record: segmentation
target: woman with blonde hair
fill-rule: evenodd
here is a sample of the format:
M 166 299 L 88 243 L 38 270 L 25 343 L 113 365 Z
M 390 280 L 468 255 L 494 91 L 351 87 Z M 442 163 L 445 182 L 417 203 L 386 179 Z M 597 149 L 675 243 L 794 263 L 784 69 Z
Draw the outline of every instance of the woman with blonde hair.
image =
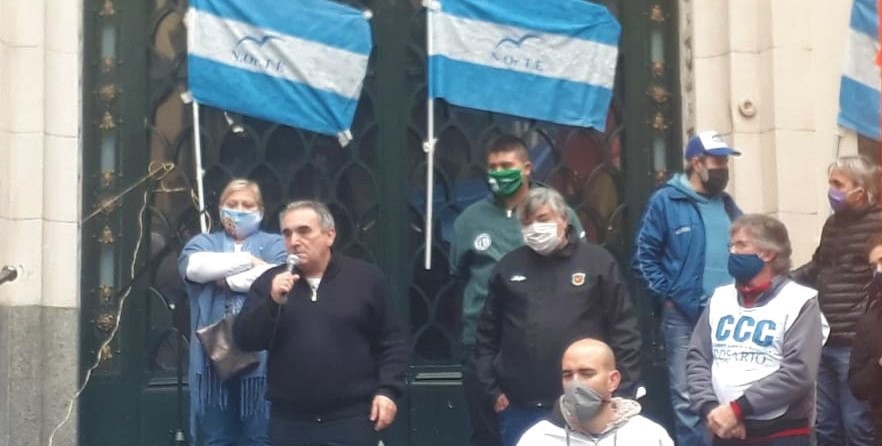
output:
M 253 281 L 269 268 L 285 262 L 286 254 L 281 236 L 260 231 L 260 224 L 264 215 L 264 205 L 259 187 L 255 182 L 243 179 L 232 179 L 222 191 L 219 202 L 219 212 L 223 230 L 195 236 L 185 246 L 179 258 L 178 269 L 184 280 L 190 302 L 191 320 L 189 374 L 191 436 L 194 444 L 208 446 L 262 446 L 267 444 L 268 407 L 265 399 L 266 379 L 266 352 L 260 352 L 257 365 L 223 381 L 206 353 L 207 347 L 198 339 L 197 331 L 238 313 L 241 309 Z

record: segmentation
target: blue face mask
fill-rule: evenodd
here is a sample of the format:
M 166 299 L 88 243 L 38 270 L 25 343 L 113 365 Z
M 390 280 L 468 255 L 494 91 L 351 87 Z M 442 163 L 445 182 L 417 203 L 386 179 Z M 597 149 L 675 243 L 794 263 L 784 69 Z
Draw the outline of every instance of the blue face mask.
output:
M 262 215 L 260 211 L 240 211 L 227 208 L 220 208 L 221 221 L 228 234 L 240 240 L 244 239 L 256 232 L 259 228 L 262 219 Z
M 735 279 L 737 283 L 748 283 L 759 274 L 765 265 L 765 262 L 756 254 L 734 254 L 730 253 L 728 260 L 728 273 Z

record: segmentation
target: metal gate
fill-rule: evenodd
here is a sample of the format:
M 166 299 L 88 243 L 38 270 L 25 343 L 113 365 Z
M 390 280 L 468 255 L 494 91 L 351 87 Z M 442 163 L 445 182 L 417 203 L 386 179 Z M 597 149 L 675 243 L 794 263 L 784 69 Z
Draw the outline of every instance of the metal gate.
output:
M 374 47 L 363 94 L 352 129 L 354 142 L 342 149 L 333 138 L 203 107 L 202 120 L 203 159 L 208 209 L 215 217 L 219 189 L 232 176 L 246 176 L 260 182 L 268 211 L 263 225 L 270 231 L 278 230 L 277 211 L 290 200 L 315 197 L 328 203 L 338 223 L 337 249 L 379 265 L 387 275 L 389 296 L 409 330 L 414 356 L 408 377 L 408 396 L 385 443 L 392 445 L 464 445 L 468 422 L 460 382 L 460 320 L 462 284 L 450 279 L 447 255 L 454 219 L 464 208 L 487 193 L 483 152 L 488 141 L 501 132 L 517 133 L 529 143 L 536 178 L 559 189 L 579 215 L 590 239 L 607 247 L 621 262 L 628 256 L 633 225 L 649 192 L 679 156 L 675 0 L 605 1 L 622 23 L 624 31 L 614 97 L 605 132 L 590 131 L 456 107 L 438 101 L 433 270 L 422 269 L 425 189 L 425 14 L 417 0 L 350 1 L 373 12 Z M 185 294 L 175 268 L 182 245 L 199 230 L 193 195 L 192 123 L 189 106 L 180 99 L 186 88 L 186 42 L 183 21 L 185 0 L 85 0 L 84 214 L 95 214 L 83 224 L 82 355 L 84 372 L 93 361 L 101 344 L 117 324 L 116 315 L 121 301 L 125 302 L 117 336 L 104 351 L 80 405 L 80 444 L 92 446 L 119 444 L 146 445 L 169 444 L 171 431 L 186 417 L 186 401 L 176 404 L 178 341 L 186 348 L 189 329 Z M 647 371 L 651 392 L 647 412 L 661 414 L 667 390 L 650 307 L 635 293 L 644 327 Z

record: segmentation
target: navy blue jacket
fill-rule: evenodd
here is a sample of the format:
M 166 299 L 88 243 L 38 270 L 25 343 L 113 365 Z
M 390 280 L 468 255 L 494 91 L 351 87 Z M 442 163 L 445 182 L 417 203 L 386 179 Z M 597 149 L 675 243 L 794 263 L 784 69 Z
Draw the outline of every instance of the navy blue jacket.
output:
M 676 175 L 650 197 L 636 237 L 634 254 L 632 260 L 632 270 L 659 304 L 667 300 L 672 301 L 676 308 L 691 321 L 697 321 L 707 303 L 708 296 L 704 295 L 703 284 L 706 244 L 705 226 L 695 199 L 680 189 L 680 177 Z M 729 194 L 723 193 L 722 198 L 726 212 L 732 221 L 742 214 Z M 719 235 L 728 238 L 729 234 Z

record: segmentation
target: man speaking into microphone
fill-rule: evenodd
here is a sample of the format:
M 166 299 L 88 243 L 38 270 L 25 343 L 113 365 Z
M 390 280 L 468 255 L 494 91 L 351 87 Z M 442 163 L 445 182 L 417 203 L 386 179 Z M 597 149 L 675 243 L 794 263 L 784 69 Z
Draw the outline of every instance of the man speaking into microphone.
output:
M 372 264 L 331 251 L 336 235 L 334 220 L 326 205 L 316 201 L 297 201 L 288 205 L 280 214 L 281 233 L 288 253 L 296 256 L 296 261 L 270 269 L 253 283 L 247 300 L 234 325 L 234 340 L 243 351 L 268 351 L 267 397 L 272 403 L 268 436 L 274 446 L 335 445 L 356 446 L 377 446 L 380 432 L 394 421 L 397 411 L 396 400 L 402 396 L 409 352 L 393 309 L 386 301 L 383 274 Z

